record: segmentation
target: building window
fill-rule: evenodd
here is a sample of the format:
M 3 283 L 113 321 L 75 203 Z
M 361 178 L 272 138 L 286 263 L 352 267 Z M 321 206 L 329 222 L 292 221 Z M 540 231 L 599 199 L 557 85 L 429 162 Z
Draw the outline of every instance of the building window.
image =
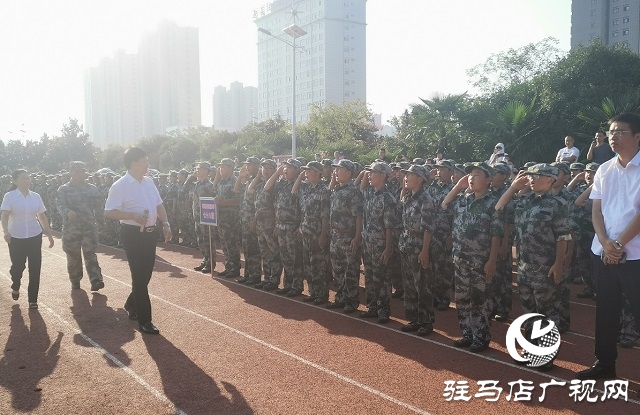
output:
M 627 5 L 623 5 L 623 11 L 629 11 L 630 9 L 630 5 L 626 4 Z
M 619 31 L 615 30 L 617 31 L 613 31 L 612 36 L 614 37 L 618 37 L 619 35 Z
M 630 19 L 628 16 L 627 17 L 623 17 L 622 22 L 625 23 L 629 23 Z
M 614 7 L 613 6 L 612 13 L 615 14 L 619 13 L 619 11 L 620 11 L 618 6 Z M 593 14 L 594 10 L 592 10 L 592 15 L 595 15 Z
M 620 19 L 616 18 L 617 19 L 613 19 L 612 24 L 613 25 L 619 25 L 620 21 Z
M 629 35 L 629 29 L 623 29 L 622 34 L 625 35 Z

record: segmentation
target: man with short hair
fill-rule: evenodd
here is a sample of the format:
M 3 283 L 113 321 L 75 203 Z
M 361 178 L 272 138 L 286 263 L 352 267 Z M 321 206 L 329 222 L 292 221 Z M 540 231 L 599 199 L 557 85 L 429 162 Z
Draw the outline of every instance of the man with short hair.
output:
M 616 339 L 619 331 L 620 313 L 622 305 L 622 295 L 625 294 L 629 302 L 631 312 L 637 321 L 640 321 L 640 243 L 640 142 L 640 116 L 636 114 L 624 113 L 609 119 L 609 139 L 611 148 L 618 155 L 601 165 L 595 175 L 590 197 L 593 201 L 593 224 L 596 235 L 592 244 L 592 253 L 596 257 L 594 262 L 598 278 L 597 289 L 595 340 L 595 353 L 597 360 L 592 367 L 577 374 L 578 379 L 616 378 L 615 366 L 617 357 Z
M 130 147 L 124 152 L 123 162 L 128 171 L 127 174 L 114 183 L 109 192 L 105 205 L 104 216 L 109 219 L 118 220 L 122 223 L 121 230 L 121 237 L 131 273 L 132 281 L 132 290 L 124 306 L 129 315 L 130 319 L 138 320 L 140 332 L 159 335 L 159 331 L 152 322 L 151 306 L 148 290 L 148 284 L 152 275 L 155 260 L 157 240 L 156 233 L 156 223 L 159 218 L 162 223 L 162 230 L 166 243 L 170 240 L 172 235 L 165 208 L 158 192 L 151 178 L 145 176 L 149 167 L 149 163 L 146 153 L 138 147 Z
M 574 146 L 575 140 L 572 135 L 567 135 L 565 138 L 565 147 L 559 150 L 555 160 L 557 162 L 564 162 L 573 163 L 577 161 L 580 154 L 579 149 Z

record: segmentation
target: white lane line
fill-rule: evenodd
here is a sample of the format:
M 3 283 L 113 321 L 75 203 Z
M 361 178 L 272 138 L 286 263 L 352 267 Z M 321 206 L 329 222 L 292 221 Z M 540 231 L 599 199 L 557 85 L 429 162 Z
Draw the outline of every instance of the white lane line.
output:
M 121 369 L 154 396 L 159 400 L 172 406 L 176 415 L 187 415 L 187 413 L 180 409 L 161 392 L 152 386 L 133 370 L 127 366 L 103 347 L 91 338 L 75 327 L 68 321 L 58 314 L 51 308 L 42 302 L 38 302 L 40 311 L 43 308 L 60 323 L 73 333 L 80 335 L 81 337 L 108 359 Z M 5 273 L 0 272 L 3 277 L 11 281 Z

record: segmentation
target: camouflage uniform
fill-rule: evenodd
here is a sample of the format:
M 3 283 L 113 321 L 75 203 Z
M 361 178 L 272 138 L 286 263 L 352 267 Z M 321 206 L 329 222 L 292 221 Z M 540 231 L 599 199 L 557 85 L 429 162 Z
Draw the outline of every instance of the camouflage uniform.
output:
M 496 198 L 490 191 L 477 200 L 474 193 L 460 195 L 451 205 L 454 218 L 452 232 L 453 252 L 453 261 L 455 273 L 455 298 L 459 324 L 463 337 L 487 345 L 491 339 L 490 330 L 491 312 L 493 308 L 490 287 L 483 267 L 488 261 L 493 237 L 502 237 L 504 233 L 504 225 L 502 219 L 502 212 L 495 212 Z
M 414 322 L 421 326 L 426 325 L 431 325 L 435 320 L 431 287 L 432 279 L 432 269 L 429 265 L 425 270 L 419 263 L 418 256 L 423 247 L 423 240 L 425 231 L 433 234 L 435 228 L 436 216 L 435 202 L 424 188 L 414 194 L 409 190 L 402 201 L 402 219 L 403 229 L 399 239 L 399 249 L 401 253 L 401 259 L 404 293 L 404 306 L 405 318 L 410 322 Z
M 228 275 L 239 274 L 241 266 L 240 261 L 240 255 L 241 235 L 238 231 L 240 227 L 238 211 L 240 206 L 223 207 L 218 205 L 217 209 L 218 219 L 218 234 L 220 242 L 225 258 L 225 270 L 229 271 Z M 233 175 L 232 177 L 220 179 L 215 189 L 216 197 L 223 200 L 237 199 L 237 195 L 233 191 L 236 179 Z
M 178 182 L 168 183 L 167 192 L 163 199 L 164 204 L 167 214 L 167 218 L 169 222 L 171 229 L 175 230 L 175 233 L 172 238 L 171 242 L 176 243 L 179 241 L 179 225 L 177 215 L 177 204 L 178 192 L 180 187 Z M 175 177 L 173 171 L 170 177 Z
M 394 233 L 398 227 L 399 217 L 398 203 L 395 198 L 386 188 L 377 191 L 370 185 L 363 194 L 364 212 L 362 237 L 363 245 L 363 258 L 367 258 L 364 266 L 368 265 L 371 269 L 369 278 L 365 278 L 365 290 L 367 294 L 367 305 L 369 313 L 377 314 L 380 319 L 388 319 L 390 315 L 391 277 L 388 265 L 384 264 L 381 257 L 386 247 L 386 229 L 391 229 Z M 391 257 L 397 256 L 397 251 L 392 248 Z M 365 277 L 369 274 L 365 271 Z M 391 242 L 394 247 L 395 243 Z M 395 234 L 393 240 L 395 241 Z
M 178 215 L 179 227 L 182 238 L 182 244 L 185 246 L 194 246 L 197 242 L 195 227 L 195 219 L 193 215 L 193 191 L 195 188 L 195 180 L 191 179 L 187 179 L 180 187 L 178 194 Z
M 201 225 L 200 220 L 201 215 L 200 208 L 200 197 L 214 197 L 215 195 L 213 184 L 207 177 L 206 179 L 196 182 L 193 188 L 192 209 L 194 221 L 193 225 L 199 250 L 203 256 L 204 263 L 211 264 L 213 269 L 215 262 L 215 257 L 212 259 L 209 239 L 209 232 L 213 232 L 215 231 L 214 227 L 207 225 Z M 219 220 L 219 211 L 217 215 Z M 212 237 L 212 244 L 213 242 L 213 235 Z
M 490 283 L 491 297 L 494 313 L 501 316 L 508 316 L 511 311 L 512 305 L 513 262 L 512 253 L 513 240 L 507 241 L 508 252 L 504 258 L 498 257 L 496 264 L 496 271 L 494 276 Z M 503 219 L 505 227 L 513 225 L 513 205 L 510 206 L 504 210 Z M 499 200 L 509 187 L 506 183 L 496 189 L 491 189 L 492 194 Z
M 96 187 L 87 183 L 79 184 L 70 181 L 59 188 L 57 198 L 57 207 L 63 219 L 62 247 L 67 257 L 67 269 L 72 286 L 78 287 L 83 276 L 82 261 L 83 255 L 86 270 L 92 285 L 102 282 L 103 278 L 95 251 L 98 241 L 96 218 L 101 218 L 104 204 Z M 74 212 L 76 216 L 74 220 L 68 218 L 69 212 Z
M 453 287 L 453 270 L 452 253 L 451 249 L 448 245 L 448 241 L 451 236 L 452 219 L 451 212 L 443 210 L 440 206 L 446 195 L 450 192 L 454 185 L 453 183 L 444 184 L 439 182 L 434 182 L 428 189 L 429 194 L 434 200 L 436 204 L 436 224 L 430 248 L 430 262 L 433 269 L 433 278 L 432 293 L 435 298 L 440 300 L 440 303 L 448 305 L 450 298 L 447 292 Z
M 302 262 L 302 246 L 296 236 L 296 232 L 300 225 L 300 208 L 298 200 L 298 196 L 291 193 L 293 186 L 295 182 L 281 179 L 269 190 L 274 193 L 275 199 L 274 203 L 276 215 L 276 227 L 280 258 L 284 269 L 284 290 L 294 290 L 301 293 L 303 289 Z
M 248 177 L 247 183 L 243 186 L 241 203 L 240 204 L 240 222 L 242 230 L 242 249 L 244 253 L 245 268 L 244 277 L 248 283 L 256 283 L 260 282 L 262 273 L 260 251 L 258 244 L 258 239 L 256 231 L 255 206 L 255 193 L 249 193 L 247 189 L 254 177 Z
M 363 215 L 363 197 L 361 191 L 351 182 L 336 186 L 332 192 L 330 202 L 330 224 L 331 234 L 330 253 L 332 269 L 332 273 L 336 288 L 335 303 L 357 308 L 359 301 L 358 289 L 359 283 L 360 252 L 352 253 L 351 248 L 351 243 L 355 236 L 356 218 Z
M 581 278 L 585 285 L 584 292 L 587 297 L 591 297 L 595 291 L 596 288 L 593 276 L 594 270 L 592 264 L 592 259 L 591 246 L 595 233 L 592 222 L 592 215 L 593 201 L 590 199 L 586 199 L 584 207 L 575 206 L 572 212 L 572 221 L 575 225 L 574 230 L 577 236 L 576 247 L 576 255 L 571 268 L 572 278 Z M 583 191 L 576 191 L 574 196 L 578 197 Z
M 312 278 L 308 283 L 310 296 L 316 298 L 318 303 L 328 301 L 329 291 L 328 285 L 329 273 L 328 253 L 325 247 L 321 248 L 318 243 L 322 228 L 323 219 L 329 220 L 330 194 L 326 184 L 322 182 L 314 185 L 302 182 L 298 192 L 302 221 L 300 227 L 302 235 L 303 249 L 302 253 L 304 274 Z
M 62 230 L 62 219 L 58 211 L 57 204 L 57 199 L 58 189 L 60 185 L 55 177 L 48 189 L 48 195 L 47 195 L 50 205 L 50 213 L 51 229 L 58 231 Z
M 571 262 L 565 271 L 561 282 L 556 286 L 557 303 L 559 307 L 558 314 L 560 318 L 560 323 L 558 327 L 559 331 L 562 332 L 568 331 L 570 327 L 570 294 L 571 272 L 572 264 L 576 262 L 571 260 Z M 564 186 L 559 193 L 554 196 L 563 199 L 566 203 L 564 207 L 568 225 L 570 230 L 575 230 L 576 228 L 574 221 L 573 209 L 575 200 L 572 193 L 570 193 Z M 571 255 L 572 259 L 575 257 L 576 245 Z
M 388 265 L 391 275 L 392 287 L 396 289 L 397 293 L 395 296 L 400 296 L 403 292 L 403 280 L 401 268 L 401 255 L 393 255 Z M 400 195 L 403 184 L 399 181 L 394 179 L 387 182 L 387 188 L 394 197 L 397 203 L 400 203 Z M 401 231 L 401 221 L 398 219 L 398 228 L 394 231 L 396 240 L 398 239 Z
M 524 197 L 515 209 L 515 230 L 517 234 L 518 248 L 518 283 L 523 311 L 527 313 L 537 312 L 544 315 L 555 323 L 559 328 L 560 322 L 560 308 L 559 299 L 556 293 L 557 287 L 552 279 L 548 275 L 549 269 L 555 262 L 557 241 L 570 239 L 570 231 L 566 208 L 566 201 L 547 193 L 540 196 L 531 193 Z
M 282 272 L 282 265 L 280 258 L 277 235 L 275 236 L 276 217 L 275 204 L 275 193 L 263 190 L 267 180 L 262 177 L 255 188 L 255 209 L 256 231 L 264 275 L 264 280 L 271 283 L 276 287 L 279 285 Z

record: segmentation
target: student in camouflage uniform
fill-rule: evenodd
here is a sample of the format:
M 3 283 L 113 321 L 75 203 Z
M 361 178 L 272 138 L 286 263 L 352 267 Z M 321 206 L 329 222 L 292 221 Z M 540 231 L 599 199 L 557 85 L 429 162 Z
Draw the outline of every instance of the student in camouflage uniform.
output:
M 245 268 L 243 278 L 237 281 L 242 284 L 253 285 L 260 283 L 262 273 L 260 252 L 256 230 L 255 205 L 255 193 L 248 191 L 249 185 L 257 175 L 260 168 L 260 159 L 254 156 L 247 158 L 239 172 L 234 188 L 236 194 L 241 195 L 240 210 L 240 223 L 242 231 L 242 249 L 244 253 Z
M 391 257 L 396 256 L 396 233 L 399 223 L 399 215 L 398 202 L 386 187 L 386 181 L 393 171 L 389 165 L 382 161 L 372 163 L 366 170 L 361 185 L 364 200 L 363 211 L 363 229 L 362 233 L 363 249 L 363 258 L 367 258 L 364 264 L 370 266 L 370 272 L 365 272 L 365 290 L 367 294 L 367 304 L 368 310 L 359 315 L 364 318 L 378 318 L 378 322 L 382 324 L 386 323 L 390 320 L 391 278 L 389 266 Z
M 432 276 L 429 254 L 432 235 L 435 229 L 436 213 L 435 202 L 426 189 L 425 185 L 429 180 L 429 172 L 427 167 L 413 165 L 404 170 L 406 175 L 404 179 L 406 190 L 401 201 L 402 215 L 402 230 L 398 244 L 401 255 L 401 267 L 403 279 L 404 295 L 404 306 L 405 318 L 410 322 L 400 328 L 404 332 L 416 332 L 417 335 L 424 336 L 432 332 L 435 319 L 433 308 L 433 298 L 431 290 Z
M 233 192 L 236 181 L 234 174 L 234 170 L 235 162 L 229 158 L 223 158 L 217 166 L 218 170 L 214 183 L 218 220 L 218 225 L 217 227 L 220 245 L 222 246 L 223 252 L 225 258 L 224 271 L 218 273 L 218 276 L 229 278 L 239 277 L 241 265 L 240 260 L 241 234 L 238 232 L 240 228 L 239 213 L 240 199 L 239 195 Z
M 518 284 L 523 312 L 528 313 L 538 312 L 559 326 L 560 322 L 558 298 L 555 291 L 563 276 L 564 268 L 564 256 L 571 236 L 565 200 L 550 194 L 551 187 L 558 176 L 558 168 L 544 164 L 537 164 L 520 173 L 496 205 L 496 210 L 501 210 L 512 199 L 514 194 L 528 185 L 531 190 L 516 206 L 515 217 L 515 228 L 518 244 Z M 552 362 L 540 368 L 546 371 L 552 367 Z M 533 322 L 529 321 L 525 328 L 529 333 Z
M 179 242 L 179 226 L 177 218 L 177 200 L 179 188 L 178 179 L 178 172 L 172 169 L 169 174 L 169 182 L 167 186 L 167 192 L 163 200 L 167 214 L 168 219 L 170 226 L 174 231 L 171 243 L 175 244 Z
M 48 200 L 51 205 L 50 214 L 51 229 L 57 231 L 62 231 L 62 219 L 58 211 L 57 206 L 57 195 L 59 187 L 63 184 L 59 181 L 59 176 L 52 176 L 48 190 Z
M 341 159 L 337 164 L 333 164 L 334 170 L 334 176 L 332 180 L 335 184 L 332 191 L 330 201 L 330 253 L 333 279 L 336 287 L 335 301 L 329 304 L 326 308 L 335 309 L 342 308 L 344 313 L 352 313 L 357 309 L 359 302 L 359 295 L 358 291 L 359 283 L 360 251 L 362 239 L 361 233 L 363 226 L 363 195 L 353 182 L 355 165 L 351 160 Z
M 106 219 L 105 217 L 104 222 L 98 221 L 98 226 L 104 230 L 100 232 L 101 242 L 110 246 L 120 246 L 119 241 L 119 236 L 120 222 L 116 220 Z M 114 181 L 114 177 L 107 174 L 105 177 L 105 185 L 101 188 L 98 189 L 103 205 L 106 200 L 110 188 Z
M 498 253 L 504 232 L 504 225 L 500 213 L 495 210 L 497 199 L 489 189 L 493 171 L 484 161 L 467 164 L 465 170 L 468 175 L 462 177 L 442 202 L 442 209 L 448 209 L 450 205 L 453 214 L 452 241 L 453 245 L 453 260 L 455 275 L 455 298 L 462 338 L 455 341 L 454 347 L 469 347 L 471 352 L 479 352 L 487 348 L 491 339 L 490 328 L 492 305 L 490 282 L 495 275 Z M 464 193 L 468 188 L 470 192 Z
M 278 168 L 275 174 L 266 183 L 263 191 L 275 193 L 276 228 L 280 256 L 284 271 L 284 287 L 275 291 L 279 294 L 285 294 L 290 297 L 300 296 L 303 290 L 302 247 L 298 230 L 300 226 L 300 208 L 297 194 L 292 194 L 292 189 L 300 172 L 301 162 L 295 159 L 289 159 Z
M 60 187 L 58 191 L 57 202 L 58 210 L 63 218 L 62 246 L 67 258 L 67 267 L 72 289 L 79 289 L 81 280 L 83 276 L 82 263 L 83 255 L 86 270 L 91 284 L 91 291 L 96 291 L 104 287 L 103 278 L 95 251 L 98 241 L 96 218 L 102 218 L 103 202 L 96 187 L 86 182 L 86 173 L 85 164 L 79 160 L 70 163 L 71 180 Z
M 311 276 L 308 280 L 309 296 L 302 300 L 306 302 L 312 302 L 318 306 L 328 301 L 329 291 L 328 283 L 329 269 L 328 257 L 330 193 L 326 184 L 322 181 L 323 165 L 315 160 L 300 168 L 304 173 L 299 175 L 292 189 L 292 194 L 297 194 L 300 206 L 301 220 L 299 231 L 302 238 L 302 254 L 304 275 Z
M 504 235 L 502 239 L 496 266 L 496 272 L 490 284 L 493 309 L 493 318 L 497 321 L 502 322 L 507 320 L 512 307 L 512 294 L 513 270 L 512 245 L 513 219 L 507 218 L 509 211 L 505 210 L 503 217 L 504 227 Z M 498 201 L 508 188 L 507 179 L 510 177 L 511 169 L 507 164 L 501 163 L 496 163 L 493 167 L 493 175 L 490 190 Z
M 434 296 L 434 305 L 441 311 L 445 311 L 449 309 L 450 298 L 448 293 L 453 284 L 453 270 L 451 244 L 451 234 L 452 218 L 451 213 L 439 208 L 444 198 L 454 186 L 451 180 L 455 164 L 450 160 L 439 160 L 436 166 L 437 173 L 436 180 L 428 188 L 429 193 L 436 202 L 437 215 L 436 226 L 431 243 L 431 249 L 430 258 L 434 273 L 434 282 L 432 288 L 432 292 Z
M 182 237 L 181 246 L 193 247 L 196 246 L 195 219 L 193 216 L 193 190 L 197 181 L 195 175 L 191 174 L 187 171 L 183 169 L 179 172 L 178 179 L 180 186 L 178 193 L 178 217 L 181 239 Z
M 403 286 L 404 286 L 402 273 L 401 256 L 399 255 L 394 255 L 391 259 L 388 267 L 389 267 L 391 273 L 392 287 L 394 291 L 392 294 L 392 298 L 402 298 L 404 294 Z M 402 168 L 408 168 L 408 163 L 404 167 L 400 167 L 400 163 L 392 163 L 388 165 L 392 168 L 391 178 L 387 182 L 387 187 L 399 204 L 404 182 L 404 172 L 401 171 Z M 399 237 L 401 232 L 401 224 L 399 220 L 399 225 L 395 232 L 396 241 Z
M 215 231 L 208 225 L 204 225 L 200 224 L 201 211 L 199 197 L 215 197 L 214 185 L 209 178 L 209 173 L 211 169 L 211 164 L 207 162 L 201 162 L 197 165 L 196 176 L 197 180 L 193 188 L 192 209 L 194 221 L 194 227 L 196 235 L 198 247 L 203 257 L 202 263 L 195 267 L 194 270 L 204 273 L 211 273 L 215 266 L 215 260 L 212 256 L 210 245 L 209 232 Z
M 282 264 L 280 260 L 278 241 L 275 229 L 276 225 L 275 192 L 264 191 L 264 187 L 267 181 L 276 173 L 277 165 L 275 161 L 270 159 L 263 159 L 261 162 L 261 169 L 249 186 L 248 192 L 254 194 L 255 202 L 255 217 L 256 231 L 264 275 L 264 280 L 253 287 L 270 291 L 277 289 L 280 282 L 282 271 Z

